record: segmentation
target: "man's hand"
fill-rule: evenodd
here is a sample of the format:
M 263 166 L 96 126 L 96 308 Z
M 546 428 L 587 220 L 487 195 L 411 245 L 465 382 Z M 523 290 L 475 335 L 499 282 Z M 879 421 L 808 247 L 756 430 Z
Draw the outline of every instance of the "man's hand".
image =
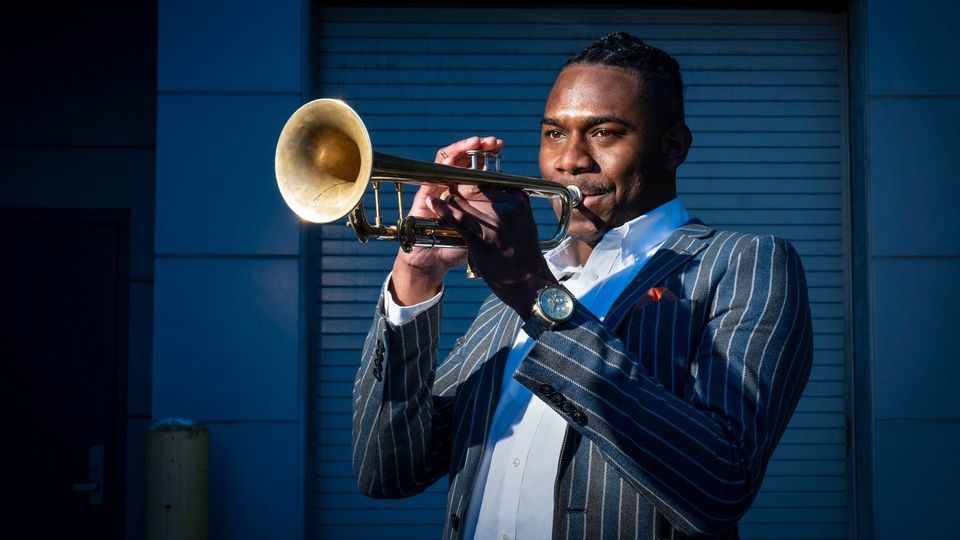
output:
M 401 305 L 413 305 L 427 300 L 436 295 L 448 271 L 465 262 L 467 254 L 466 250 L 458 249 L 415 247 L 409 254 L 400 250 L 394 264 L 390 287 L 394 300 Z M 501 152 L 503 147 L 503 141 L 492 137 L 472 137 L 454 143 L 438 150 L 434 162 L 466 168 L 471 163 L 467 151 L 474 150 Z M 430 200 L 440 200 L 448 194 L 448 187 L 425 184 L 419 190 L 414 199 L 409 215 L 416 217 L 436 219 L 440 217 L 430 205 Z
M 557 282 L 550 271 L 539 247 L 538 231 L 532 213 L 528 195 L 520 189 L 479 188 L 471 186 L 456 186 L 443 198 L 431 195 L 426 202 L 445 223 L 458 231 L 466 242 L 474 265 L 494 293 L 525 320 L 530 316 L 536 293 L 543 286 Z

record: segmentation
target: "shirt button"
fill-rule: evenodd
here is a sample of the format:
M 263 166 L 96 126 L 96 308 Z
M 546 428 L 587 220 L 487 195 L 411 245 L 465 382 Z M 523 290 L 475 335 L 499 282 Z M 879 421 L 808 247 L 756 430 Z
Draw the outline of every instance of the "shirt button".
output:
M 519 458 L 518 457 L 514 457 L 516 458 L 513 458 L 512 463 L 514 467 L 519 467 L 521 462 Z

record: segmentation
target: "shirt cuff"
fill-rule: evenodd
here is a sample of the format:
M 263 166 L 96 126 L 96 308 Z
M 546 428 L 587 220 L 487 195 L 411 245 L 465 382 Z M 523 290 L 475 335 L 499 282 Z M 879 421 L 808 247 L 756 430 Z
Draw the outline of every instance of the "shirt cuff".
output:
M 392 272 L 387 277 L 384 283 L 382 291 L 382 295 L 384 299 L 384 309 L 388 322 L 396 326 L 412 321 L 415 317 L 424 312 L 439 302 L 442 296 L 444 289 L 443 285 L 435 296 L 423 302 L 408 306 L 403 306 L 396 303 L 389 289 L 390 280 L 392 279 Z

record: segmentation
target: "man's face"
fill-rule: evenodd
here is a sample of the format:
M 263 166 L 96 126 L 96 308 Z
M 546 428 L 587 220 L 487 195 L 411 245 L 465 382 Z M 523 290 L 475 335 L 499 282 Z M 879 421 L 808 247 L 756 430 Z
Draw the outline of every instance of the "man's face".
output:
M 561 71 L 548 98 L 542 123 L 539 161 L 542 177 L 562 184 L 579 186 L 584 196 L 581 206 L 572 212 L 568 233 L 574 238 L 595 247 L 606 232 L 658 206 L 671 198 L 665 191 L 672 193 L 673 184 L 666 172 L 657 123 L 647 104 L 641 100 L 638 76 L 622 70 L 604 66 L 574 64 Z

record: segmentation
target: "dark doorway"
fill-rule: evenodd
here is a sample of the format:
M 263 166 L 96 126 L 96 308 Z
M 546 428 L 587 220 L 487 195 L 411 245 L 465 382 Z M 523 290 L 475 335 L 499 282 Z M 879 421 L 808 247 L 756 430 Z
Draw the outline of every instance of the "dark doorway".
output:
M 0 210 L 0 381 L 0 408 L 9 421 L 4 423 L 0 454 L 10 480 L 1 492 L 4 536 L 14 538 L 52 538 L 115 539 L 122 534 L 127 344 L 127 308 L 129 215 L 125 210 Z

